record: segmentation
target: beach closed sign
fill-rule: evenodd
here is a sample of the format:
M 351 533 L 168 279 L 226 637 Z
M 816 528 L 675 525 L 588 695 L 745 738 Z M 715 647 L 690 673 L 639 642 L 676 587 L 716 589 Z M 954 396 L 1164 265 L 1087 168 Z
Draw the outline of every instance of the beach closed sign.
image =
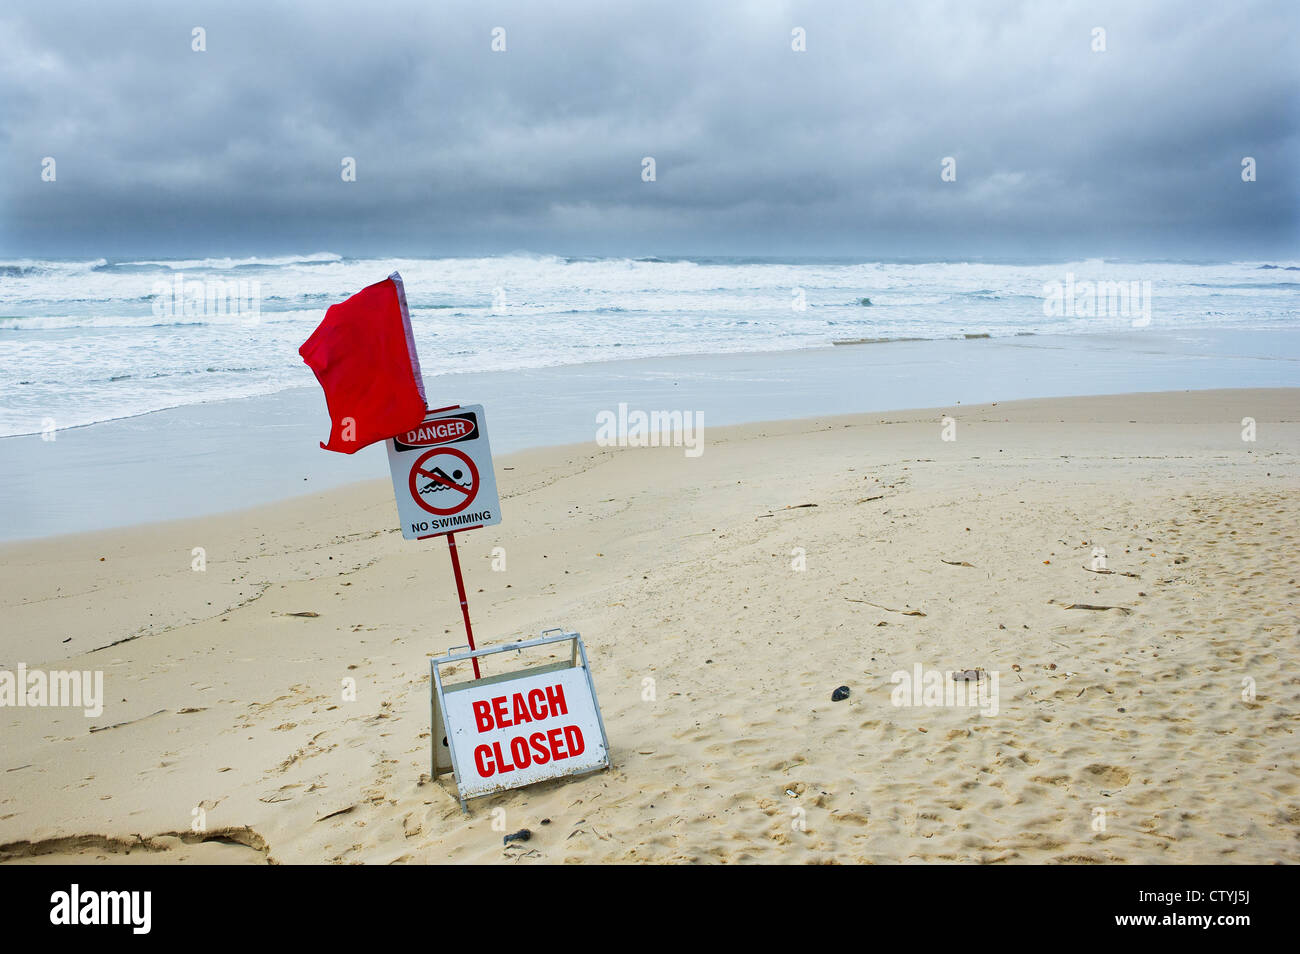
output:
M 405 539 L 424 539 L 457 531 L 501 523 L 500 506 L 482 405 L 472 405 L 429 412 L 419 426 L 387 440 L 387 450 L 402 533 Z
M 436 780 L 446 772 L 454 773 L 462 809 L 468 811 L 466 800 L 553 779 L 580 775 L 610 767 L 609 747 L 583 640 L 579 634 L 558 628 L 545 631 L 539 637 L 481 650 L 448 653 L 430 658 L 432 692 L 432 778 Z M 448 684 L 443 677 L 468 660 L 507 654 L 547 655 L 547 661 L 520 670 Z M 556 659 L 556 651 L 567 648 L 566 658 Z
M 461 798 L 471 798 L 560 777 L 583 774 L 608 766 L 607 744 L 594 691 L 585 665 L 536 673 L 527 673 L 499 681 L 487 679 L 464 683 L 444 691 L 446 744 L 450 747 Z

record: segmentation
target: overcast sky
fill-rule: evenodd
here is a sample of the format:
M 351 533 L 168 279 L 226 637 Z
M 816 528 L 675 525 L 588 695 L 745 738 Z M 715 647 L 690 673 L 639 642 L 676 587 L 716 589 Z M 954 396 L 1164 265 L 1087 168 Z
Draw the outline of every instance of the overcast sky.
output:
M 460 255 L 525 250 L 556 254 L 1028 258 L 1090 256 L 1215 259 L 1300 257 L 1300 4 L 1294 2 L 860 2 L 679 2 L 421 0 L 417 2 L 80 2 L 8 0 L 0 10 L 0 256 L 101 257 L 277 254 L 328 250 L 347 255 Z M 956 182 L 940 181 L 944 156 L 956 159 Z M 1257 182 L 1241 181 L 1245 156 L 1257 161 Z M 356 160 L 356 182 L 341 181 L 343 157 Z M 41 181 L 44 157 L 55 158 L 55 182 Z M 192 51 L 194 27 L 206 30 L 206 52 Z M 794 29 L 806 32 L 806 53 L 791 49 Z M 505 52 L 491 50 L 496 26 L 505 29 Z M 655 158 L 656 181 L 641 178 L 646 156 Z M 1105 28 L 1105 52 L 1093 52 L 1095 27 Z

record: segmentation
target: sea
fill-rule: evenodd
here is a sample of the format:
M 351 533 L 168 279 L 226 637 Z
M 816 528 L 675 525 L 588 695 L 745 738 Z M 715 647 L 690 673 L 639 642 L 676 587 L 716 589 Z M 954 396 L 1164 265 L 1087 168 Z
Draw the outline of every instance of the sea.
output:
M 1052 263 L 785 261 L 715 258 L 582 258 L 525 253 L 479 258 L 354 258 L 321 252 L 282 257 L 68 261 L 12 260 L 0 262 L 0 437 L 43 433 L 209 402 L 316 386 L 297 352 L 330 306 L 397 270 L 402 275 L 425 380 L 444 374 L 545 368 L 627 358 L 788 351 L 857 342 L 1049 335 L 1133 334 L 1135 330 L 1274 329 L 1294 327 L 1300 310 L 1300 263 L 1292 261 L 1199 263 L 1092 260 Z

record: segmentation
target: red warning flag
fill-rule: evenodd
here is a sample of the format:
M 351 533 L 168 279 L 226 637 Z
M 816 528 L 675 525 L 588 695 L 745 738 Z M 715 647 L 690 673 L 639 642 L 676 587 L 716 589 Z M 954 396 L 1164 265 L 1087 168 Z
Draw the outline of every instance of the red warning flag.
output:
M 328 309 L 323 321 L 298 351 L 307 365 L 311 367 L 324 391 L 332 424 L 329 442 L 320 444 L 323 449 L 350 454 L 368 445 L 419 426 L 426 412 L 422 377 L 400 274 L 395 271 L 388 279 L 368 287 Z

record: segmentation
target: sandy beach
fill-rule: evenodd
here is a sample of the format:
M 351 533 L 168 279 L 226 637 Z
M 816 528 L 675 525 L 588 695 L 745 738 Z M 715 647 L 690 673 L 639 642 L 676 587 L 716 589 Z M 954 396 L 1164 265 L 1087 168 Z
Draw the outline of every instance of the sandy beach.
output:
M 584 635 L 612 749 L 611 771 L 475 800 L 463 816 L 448 778 L 430 781 L 428 656 L 465 642 L 443 541 L 403 542 L 388 481 L 379 479 L 232 514 L 5 545 L 2 549 L 4 635 L 0 667 L 103 671 L 104 709 L 6 708 L 0 780 L 0 860 L 25 862 L 393 863 L 692 862 L 717 863 L 1263 863 L 1300 861 L 1299 670 L 1300 389 L 1255 389 L 1032 400 L 707 428 L 703 451 L 579 444 L 498 456 L 504 524 L 459 535 L 477 637 L 486 647 L 565 625 Z M 996 706 L 898 705 L 894 675 L 917 669 L 996 676 Z M 523 828 L 532 839 L 503 847 L 501 834 Z M 357 680 L 356 701 L 341 697 L 346 678 Z M 1243 417 L 1255 421 L 1255 440 L 1243 440 Z M 491 568 L 496 547 L 505 548 L 505 570 Z

